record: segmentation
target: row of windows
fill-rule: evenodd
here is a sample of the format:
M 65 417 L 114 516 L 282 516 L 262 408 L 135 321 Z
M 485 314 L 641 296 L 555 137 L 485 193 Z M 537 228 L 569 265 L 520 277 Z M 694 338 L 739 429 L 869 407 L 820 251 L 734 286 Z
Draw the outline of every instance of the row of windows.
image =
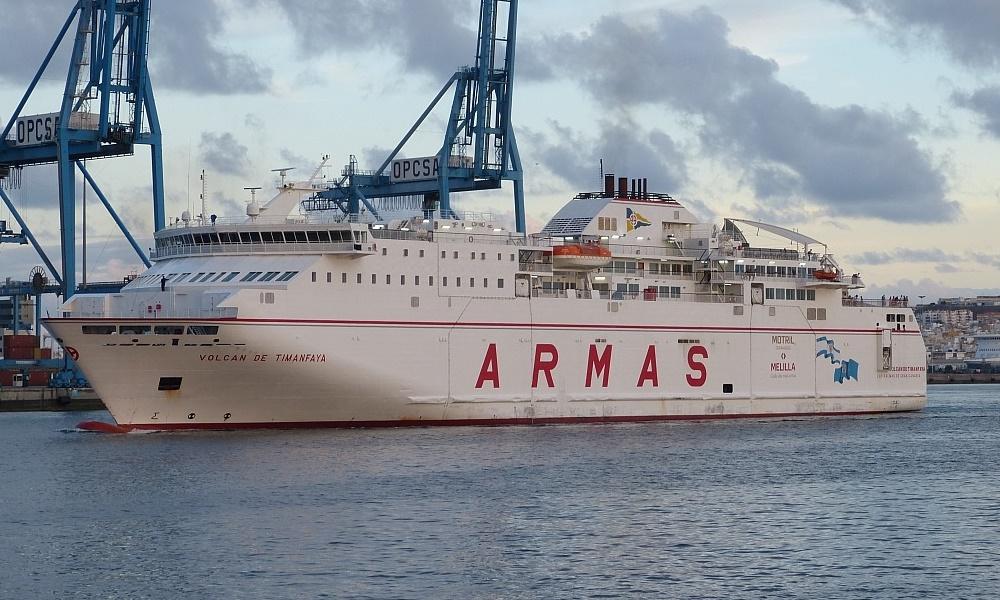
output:
M 625 274 L 638 273 L 646 272 L 647 274 L 660 275 L 689 275 L 693 274 L 693 265 L 690 263 L 665 263 L 651 262 L 643 263 L 633 260 L 614 260 L 609 266 L 601 269 L 601 272 Z
M 137 279 L 138 285 L 154 285 L 165 276 L 169 284 L 190 283 L 228 283 L 237 278 L 242 272 L 232 272 L 224 271 L 220 272 L 181 273 L 162 274 L 147 274 Z M 249 272 L 240 279 L 241 282 L 268 282 L 272 281 L 281 282 L 289 281 L 297 275 L 298 271 L 274 272 Z
M 477 260 L 477 255 L 479 260 L 486 261 L 486 252 L 470 252 L 470 260 Z M 460 251 L 452 251 L 452 259 L 459 259 L 460 255 Z M 442 250 L 441 253 L 441 259 L 448 259 L 448 251 Z M 401 254 L 405 257 L 409 257 L 409 249 L 404 248 Z M 497 261 L 503 261 L 503 253 L 497 253 Z M 383 256 L 387 256 L 388 252 L 387 248 L 383 247 L 381 253 Z M 514 262 L 516 254 L 512 253 L 509 256 L 509 261 Z M 421 249 L 419 251 L 419 257 L 423 258 L 425 255 L 425 250 Z
M 775 288 L 765 288 L 765 298 L 771 300 L 788 300 L 811 301 L 815 301 L 815 290 Z
M 465 279 L 456 276 L 451 279 L 455 287 L 462 287 Z M 361 273 L 355 273 L 353 279 L 357 284 L 361 284 L 366 277 Z M 346 284 L 352 279 L 348 273 L 342 272 L 340 278 L 341 283 Z M 468 287 L 476 288 L 477 277 L 467 277 Z M 421 286 L 421 276 L 416 275 L 411 278 L 412 285 Z M 449 287 L 449 276 L 442 276 L 440 280 L 442 287 Z M 392 274 L 385 274 L 384 279 L 385 284 L 390 285 L 394 282 Z M 399 275 L 397 279 L 400 285 L 407 285 L 407 275 Z M 370 283 L 374 285 L 379 281 L 379 275 L 374 273 L 370 275 Z M 490 279 L 485 277 L 481 279 L 483 288 L 490 288 Z M 434 276 L 426 276 L 426 286 L 434 286 Z M 499 278 L 496 285 L 497 289 L 503 289 L 505 285 L 504 278 Z M 333 272 L 326 272 L 326 283 L 333 283 Z M 319 278 L 317 272 L 312 272 L 312 282 L 316 283 Z
M 336 230 L 308 231 L 299 230 L 295 231 L 274 231 L 218 232 L 178 235 L 157 239 L 156 244 L 157 249 L 175 247 L 198 245 L 241 244 L 309 243 L 334 243 L 349 242 L 364 243 L 367 239 L 367 232 L 353 232 L 349 230 Z
M 82 325 L 82 333 L 90 335 L 145 335 L 149 334 L 158 335 L 185 335 L 185 325 L 158 325 L 154 326 L 134 324 L 128 325 Z M 186 326 L 187 335 L 218 335 L 219 326 L 209 325 Z
M 798 278 L 802 279 L 813 276 L 816 268 L 798 267 L 791 267 L 772 265 L 750 265 L 736 264 L 733 271 L 737 274 L 753 274 L 771 277 L 781 277 Z
M 674 275 L 689 274 L 693 274 L 693 266 L 689 263 L 660 263 L 652 262 L 648 264 L 648 273 L 653 274 Z

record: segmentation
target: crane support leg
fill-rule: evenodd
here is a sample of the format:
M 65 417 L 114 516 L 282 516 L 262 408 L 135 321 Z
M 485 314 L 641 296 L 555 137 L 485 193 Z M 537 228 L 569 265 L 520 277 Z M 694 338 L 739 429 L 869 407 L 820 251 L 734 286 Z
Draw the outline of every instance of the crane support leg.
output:
M 509 143 L 510 158 L 514 172 L 514 193 L 515 223 L 516 231 L 522 234 L 526 233 L 524 198 L 523 173 L 522 165 L 514 133 L 512 128 L 508 126 L 507 139 Z
M 75 229 L 76 221 L 75 198 L 75 162 L 71 159 L 67 140 L 59 140 L 58 145 L 58 178 L 62 271 L 63 299 L 68 300 L 76 291 L 76 260 L 75 249 L 76 234 Z
M 152 182 L 152 192 L 154 224 L 154 232 L 164 229 L 166 225 L 165 212 L 162 137 L 155 100 L 149 76 L 145 75 L 143 83 L 145 104 L 150 131 L 143 141 L 150 145 L 152 168 L 151 174 Z

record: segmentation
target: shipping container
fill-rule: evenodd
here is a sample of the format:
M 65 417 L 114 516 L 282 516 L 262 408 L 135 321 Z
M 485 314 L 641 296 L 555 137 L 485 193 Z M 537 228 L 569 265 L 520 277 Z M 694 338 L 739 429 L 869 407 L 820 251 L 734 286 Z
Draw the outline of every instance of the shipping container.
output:
M 47 371 L 36 370 L 34 371 L 29 371 L 26 383 L 28 386 L 39 387 L 43 387 L 48 385 L 51 377 L 51 372 Z
M 34 348 L 26 348 L 14 347 L 5 349 L 4 358 L 8 360 L 35 360 Z
M 3 346 L 5 350 L 15 348 L 34 348 L 39 346 L 39 341 L 37 337 L 33 335 L 27 335 L 22 334 L 18 335 L 3 335 Z

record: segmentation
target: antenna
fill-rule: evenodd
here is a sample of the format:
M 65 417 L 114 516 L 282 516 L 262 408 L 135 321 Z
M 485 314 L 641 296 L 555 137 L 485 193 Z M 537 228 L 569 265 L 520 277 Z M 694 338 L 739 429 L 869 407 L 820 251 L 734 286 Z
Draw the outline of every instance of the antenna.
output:
M 192 207 L 191 204 L 190 183 L 191 169 L 191 141 L 189 137 L 188 157 L 187 166 L 187 197 L 186 195 L 188 213 L 190 213 Z
M 255 203 L 255 192 L 262 189 L 262 187 L 245 187 L 242 189 L 249 191 L 250 191 L 251 197 L 251 203 Z
M 201 218 L 203 225 L 207 218 L 207 184 L 205 170 L 202 170 L 200 177 L 201 183 L 201 193 L 200 197 L 201 201 Z
M 288 172 L 295 169 L 293 167 L 288 167 L 284 168 L 272 169 L 271 172 L 279 173 L 281 180 L 280 188 L 281 186 L 282 190 L 285 186 L 286 177 Z
M 244 190 L 250 191 L 251 199 L 247 206 L 246 211 L 247 216 L 253 221 L 261 214 L 261 208 L 257 203 L 255 197 L 256 191 L 262 189 L 261 187 L 245 187 Z

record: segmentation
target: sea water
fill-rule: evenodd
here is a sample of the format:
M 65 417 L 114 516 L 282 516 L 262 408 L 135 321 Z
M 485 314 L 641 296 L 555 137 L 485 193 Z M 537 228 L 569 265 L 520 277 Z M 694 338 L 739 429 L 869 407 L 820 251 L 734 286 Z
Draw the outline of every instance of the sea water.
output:
M 918 413 L 865 417 L 529 427 L 170 433 L 111 435 L 76 432 L 77 421 L 110 417 L 104 413 L 0 413 L 0 598 L 757 598 L 1000 598 L 1000 386 L 931 386 L 928 409 Z

